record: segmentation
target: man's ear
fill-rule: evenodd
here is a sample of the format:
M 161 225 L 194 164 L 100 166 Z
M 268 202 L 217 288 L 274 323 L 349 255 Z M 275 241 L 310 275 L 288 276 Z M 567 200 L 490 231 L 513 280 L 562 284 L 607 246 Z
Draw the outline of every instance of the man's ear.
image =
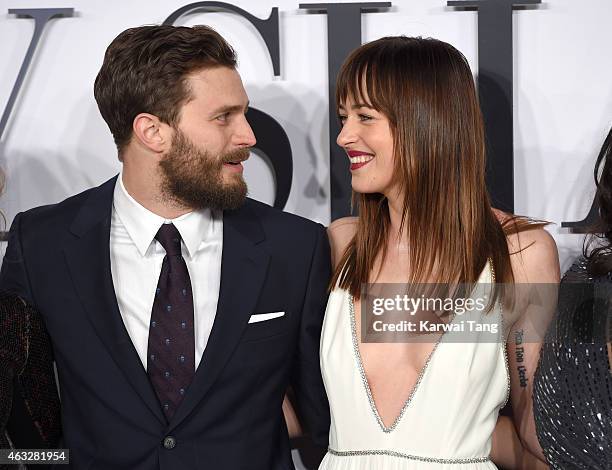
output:
M 147 113 L 140 113 L 134 118 L 133 125 L 133 133 L 139 144 L 156 153 L 163 153 L 168 151 L 171 145 L 172 135 L 172 127 L 162 122 L 154 115 Z

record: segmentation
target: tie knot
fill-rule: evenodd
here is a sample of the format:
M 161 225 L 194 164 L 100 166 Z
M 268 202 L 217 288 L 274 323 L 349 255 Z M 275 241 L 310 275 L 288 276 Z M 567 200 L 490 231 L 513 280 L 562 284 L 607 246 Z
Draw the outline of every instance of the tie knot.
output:
M 155 237 L 155 239 L 165 248 L 167 256 L 174 256 L 181 255 L 181 236 L 179 232 L 175 226 L 171 223 L 169 224 L 162 224 Z

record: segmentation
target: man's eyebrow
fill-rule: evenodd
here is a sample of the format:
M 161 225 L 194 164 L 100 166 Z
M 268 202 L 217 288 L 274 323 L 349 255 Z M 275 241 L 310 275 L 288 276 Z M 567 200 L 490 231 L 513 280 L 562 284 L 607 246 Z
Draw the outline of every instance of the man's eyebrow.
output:
M 243 112 L 247 110 L 250 104 L 251 103 L 247 102 L 246 106 L 238 105 L 228 105 L 222 106 L 214 110 L 213 110 L 211 114 L 214 115 L 235 112 Z

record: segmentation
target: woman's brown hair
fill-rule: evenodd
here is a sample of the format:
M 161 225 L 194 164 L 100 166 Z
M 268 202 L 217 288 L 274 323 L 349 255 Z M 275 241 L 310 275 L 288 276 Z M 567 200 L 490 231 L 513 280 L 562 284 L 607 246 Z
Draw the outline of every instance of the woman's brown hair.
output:
M 456 48 L 440 40 L 406 37 L 386 37 L 366 44 L 353 51 L 341 67 L 337 81 L 336 103 L 339 108 L 350 97 L 357 102 L 365 103 L 384 114 L 389 120 L 394 141 L 395 180 L 403 195 L 403 207 L 400 231 L 406 230 L 411 270 L 408 282 L 415 283 L 433 282 L 449 284 L 462 283 L 471 285 L 476 282 L 488 259 L 492 261 L 497 283 L 512 283 L 513 278 L 505 230 L 492 210 L 485 182 L 485 142 L 484 125 L 472 75 L 466 59 Z M 390 226 L 388 202 L 384 195 L 377 193 L 361 194 L 353 192 L 353 205 L 358 204 L 359 215 L 356 233 L 345 250 L 336 268 L 330 285 L 346 289 L 356 298 L 360 297 L 362 284 L 369 282 L 378 255 L 385 259 Z M 526 219 L 509 218 L 506 231 L 518 231 L 530 224 Z M 493 300 L 500 294 L 495 288 Z

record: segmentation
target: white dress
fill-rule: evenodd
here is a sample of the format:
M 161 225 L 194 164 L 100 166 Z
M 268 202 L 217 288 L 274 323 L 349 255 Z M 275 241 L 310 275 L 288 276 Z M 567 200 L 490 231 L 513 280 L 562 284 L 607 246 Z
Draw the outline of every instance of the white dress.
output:
M 379 416 L 371 394 L 359 352 L 352 299 L 346 290 L 334 289 L 330 295 L 324 321 L 320 347 L 322 372 L 331 410 L 330 447 L 318 470 L 331 470 L 496 469 L 490 460 L 491 438 L 500 410 L 508 400 L 510 383 L 503 328 L 499 328 L 499 339 L 486 341 L 453 342 L 451 336 L 456 332 L 448 331 L 442 335 L 425 364 L 411 393 L 394 423 L 386 428 Z M 488 321 L 502 323 L 500 304 L 487 314 Z M 488 265 L 479 278 L 478 283 L 491 283 L 492 275 Z M 482 319 L 480 311 L 477 316 Z

